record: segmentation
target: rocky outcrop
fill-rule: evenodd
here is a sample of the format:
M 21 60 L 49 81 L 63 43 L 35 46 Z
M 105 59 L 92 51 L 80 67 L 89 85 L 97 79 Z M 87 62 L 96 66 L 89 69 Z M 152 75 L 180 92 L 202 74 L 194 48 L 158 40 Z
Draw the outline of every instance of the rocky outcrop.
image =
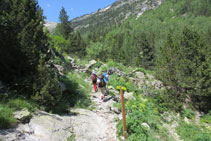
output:
M 30 120 L 31 116 L 31 114 L 28 110 L 28 109 L 25 108 L 19 111 L 14 112 L 13 115 L 14 113 L 14 118 L 18 120 L 23 123 L 28 122 Z
M 27 124 L 19 124 L 16 128 L 12 129 L 4 130 L 0 131 L 0 139 L 2 138 L 3 140 L 10 141 L 20 141 L 18 140 L 25 141 L 67 141 L 67 138 L 71 137 L 72 133 L 71 119 L 70 117 L 72 116 L 62 116 L 51 114 L 41 111 L 37 111 L 33 116 L 29 123 Z
M 110 67 L 112 68 L 108 68 L 107 71 L 108 74 L 111 75 L 115 73 L 116 74 L 119 76 L 121 76 L 125 75 L 125 73 L 121 71 L 117 68 L 115 67 Z
M 75 59 L 74 59 L 69 56 L 67 57 L 70 62 L 72 68 L 77 72 L 87 72 L 91 73 L 91 71 L 89 70 L 93 65 L 97 63 L 96 60 L 93 60 L 89 61 L 89 63 L 84 66 L 86 67 L 82 67 L 78 65 L 75 63 Z

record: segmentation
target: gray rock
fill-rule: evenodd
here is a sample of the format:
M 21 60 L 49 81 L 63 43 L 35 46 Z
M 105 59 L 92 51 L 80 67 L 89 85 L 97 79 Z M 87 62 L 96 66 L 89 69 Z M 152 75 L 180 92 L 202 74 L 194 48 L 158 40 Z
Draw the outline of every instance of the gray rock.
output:
M 142 123 L 141 126 L 145 127 L 149 132 L 150 130 L 150 126 L 146 123 Z
M 15 118 L 20 121 L 24 122 L 26 119 L 30 118 L 31 114 L 28 110 L 29 109 L 25 108 L 19 111 L 14 112 L 13 115 L 14 113 L 14 118 Z
M 85 69 L 86 67 L 87 69 L 91 67 L 93 65 L 97 63 L 96 60 L 93 60 L 89 61 L 90 62 L 86 65 Z
M 74 127 L 73 130 L 76 136 L 75 139 L 77 141 L 100 141 L 106 138 L 107 135 L 105 134 L 108 127 L 107 126 L 103 120 L 104 120 L 104 118 L 93 112 L 88 110 L 82 109 L 76 109 L 73 111 L 79 114 L 76 116 L 71 116 L 71 119 L 73 127 Z M 78 128 L 79 127 L 81 128 Z
M 143 72 L 135 72 L 135 74 L 138 79 L 143 79 L 141 80 L 145 79 L 145 76 Z
M 153 80 L 154 78 L 154 76 L 148 73 L 147 72 L 146 76 L 148 79 Z
M 130 100 L 135 100 L 135 98 L 132 92 L 125 92 L 124 94 L 124 98 Z
M 55 67 L 59 73 L 59 74 L 63 76 L 64 75 L 63 72 L 64 71 L 64 67 L 60 65 L 54 64 Z
M 190 124 L 190 122 L 188 118 L 186 117 L 185 116 L 184 121 L 185 123 Z
M 5 131 L 0 131 L 0 138 L 2 138 L 5 140 L 9 141 L 13 140 L 16 141 L 22 140 L 20 141 L 65 141 L 68 139 L 67 138 L 71 137 L 72 133 L 71 121 L 69 116 L 64 116 L 62 117 L 58 115 L 51 114 L 41 111 L 37 111 L 34 115 L 33 117 L 28 124 L 19 124 L 17 128 L 13 129 L 3 130 Z

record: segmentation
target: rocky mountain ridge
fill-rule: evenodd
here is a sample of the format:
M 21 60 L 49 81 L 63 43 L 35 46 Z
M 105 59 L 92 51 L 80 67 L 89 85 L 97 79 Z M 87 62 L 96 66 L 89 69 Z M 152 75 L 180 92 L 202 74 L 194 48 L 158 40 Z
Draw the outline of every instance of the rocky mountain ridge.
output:
M 93 13 L 84 15 L 80 17 L 76 18 L 71 21 L 75 30 L 85 31 L 91 31 L 93 27 L 96 28 L 100 28 L 109 26 L 111 27 L 120 23 L 121 23 L 131 16 L 136 16 L 137 18 L 141 16 L 145 11 L 157 8 L 158 6 L 162 4 L 163 0 L 119 0 L 114 3 L 102 9 L 98 9 L 98 11 L 94 12 Z

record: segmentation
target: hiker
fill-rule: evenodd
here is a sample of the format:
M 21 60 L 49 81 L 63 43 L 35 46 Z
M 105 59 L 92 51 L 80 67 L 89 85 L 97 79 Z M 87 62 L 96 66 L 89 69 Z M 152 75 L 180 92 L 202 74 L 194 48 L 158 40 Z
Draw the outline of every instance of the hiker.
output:
M 98 86 L 101 91 L 102 95 L 101 98 L 104 102 L 104 100 L 106 93 L 106 83 L 104 79 L 104 75 L 101 73 L 99 76 L 99 81 L 100 79 Z
M 92 80 L 94 92 L 97 92 L 97 76 L 95 71 L 93 71 L 92 74 L 91 78 Z
M 104 80 L 107 86 L 108 84 L 108 74 L 104 72 L 103 74 Z

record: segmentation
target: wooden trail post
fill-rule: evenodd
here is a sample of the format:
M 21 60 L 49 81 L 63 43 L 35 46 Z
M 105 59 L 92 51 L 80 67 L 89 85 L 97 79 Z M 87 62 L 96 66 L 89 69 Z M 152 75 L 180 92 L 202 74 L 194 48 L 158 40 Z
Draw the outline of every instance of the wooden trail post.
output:
M 122 109 L 121 107 L 122 112 L 123 126 L 123 130 L 124 138 L 127 139 L 127 135 L 126 124 L 125 109 L 124 101 L 124 97 L 122 87 L 120 87 L 121 103 Z

